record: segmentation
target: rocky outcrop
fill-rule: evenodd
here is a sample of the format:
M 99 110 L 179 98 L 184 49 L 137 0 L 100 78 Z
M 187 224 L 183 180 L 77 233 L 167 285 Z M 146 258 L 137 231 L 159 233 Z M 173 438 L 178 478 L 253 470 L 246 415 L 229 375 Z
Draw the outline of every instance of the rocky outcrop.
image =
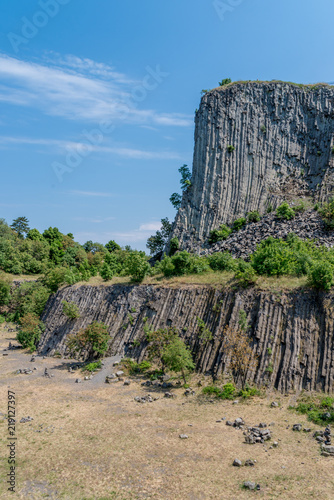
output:
M 222 347 L 222 335 L 225 325 L 237 328 L 240 310 L 246 311 L 254 355 L 258 360 L 257 367 L 246 375 L 249 382 L 276 388 L 283 392 L 299 389 L 333 391 L 334 371 L 334 296 L 328 293 L 306 290 L 276 293 L 254 289 L 243 290 L 219 289 L 207 286 L 180 286 L 176 288 L 164 286 L 133 286 L 117 285 L 106 287 L 94 287 L 86 285 L 66 287 L 50 297 L 42 317 L 47 328 L 39 344 L 39 354 L 52 355 L 57 351 L 66 355 L 66 340 L 68 336 L 94 321 L 100 321 L 108 325 L 110 336 L 109 353 L 115 355 L 128 355 L 142 361 L 147 346 L 144 327 L 158 328 L 174 325 L 192 349 L 198 372 L 211 374 L 216 377 L 228 372 L 229 363 Z M 76 302 L 82 316 L 76 320 L 69 320 L 62 312 L 62 300 Z M 198 318 L 202 319 L 212 334 L 212 340 L 203 343 L 199 334 Z
M 289 234 L 293 233 L 303 240 L 312 239 L 316 246 L 323 245 L 327 247 L 334 247 L 334 230 L 326 230 L 325 225 L 320 216 L 315 210 L 309 210 L 302 213 L 298 213 L 292 220 L 283 220 L 278 218 L 275 213 L 271 213 L 264 216 L 259 222 L 249 223 L 239 231 L 234 231 L 226 240 L 215 243 L 206 250 L 201 251 L 201 254 L 211 254 L 217 252 L 229 251 L 234 257 L 247 259 L 256 249 L 256 247 L 261 241 L 270 237 L 286 239 Z
M 319 202 L 327 199 L 334 190 L 334 87 L 326 85 L 305 86 L 280 82 L 241 82 L 214 89 L 203 96 L 199 110 L 196 114 L 195 145 L 191 186 L 184 195 L 175 221 L 172 235 L 179 238 L 182 249 L 198 251 L 204 247 L 210 231 L 223 223 L 229 223 L 251 211 L 256 210 L 263 214 L 270 204 L 275 209 L 283 200 L 291 201 L 306 197 Z

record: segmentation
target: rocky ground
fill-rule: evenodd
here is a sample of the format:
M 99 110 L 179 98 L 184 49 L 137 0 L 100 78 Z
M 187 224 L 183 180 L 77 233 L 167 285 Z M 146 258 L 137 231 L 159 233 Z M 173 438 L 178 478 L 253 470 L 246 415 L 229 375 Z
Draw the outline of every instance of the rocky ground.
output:
M 315 243 L 317 246 L 324 245 L 328 247 L 334 246 L 334 231 L 326 231 L 324 224 L 319 214 L 313 210 L 308 210 L 302 213 L 298 213 L 294 219 L 290 220 L 284 220 L 278 219 L 275 213 L 266 214 L 259 222 L 250 223 L 237 232 L 233 232 L 225 241 L 221 241 L 209 247 L 209 249 L 202 251 L 202 254 L 211 254 L 217 252 L 230 251 L 234 257 L 241 258 L 246 258 L 256 250 L 256 246 L 263 240 L 270 237 L 287 239 L 286 238 L 289 233 L 294 233 L 302 239 L 316 239 Z
M 152 381 L 142 378 L 128 377 L 114 358 L 105 359 L 102 370 L 87 380 L 73 360 L 53 358 L 34 357 L 20 349 L 7 349 L 9 341 L 16 345 L 15 333 L 0 327 L 0 415 L 2 471 L 0 486 L 0 497 L 4 499 L 78 499 L 82 500 L 131 499 L 246 499 L 255 494 L 258 498 L 302 499 L 319 497 L 332 500 L 334 483 L 332 474 L 333 457 L 321 455 L 322 447 L 330 441 L 330 431 L 307 422 L 306 418 L 288 410 L 288 406 L 296 402 L 296 394 L 283 396 L 273 393 L 251 401 L 218 401 L 202 396 L 200 384 L 210 384 L 210 377 L 193 376 L 191 387 L 185 390 L 175 379 Z M 16 494 L 8 493 L 4 471 L 8 471 L 6 446 L 8 442 L 7 390 L 15 392 L 17 449 Z

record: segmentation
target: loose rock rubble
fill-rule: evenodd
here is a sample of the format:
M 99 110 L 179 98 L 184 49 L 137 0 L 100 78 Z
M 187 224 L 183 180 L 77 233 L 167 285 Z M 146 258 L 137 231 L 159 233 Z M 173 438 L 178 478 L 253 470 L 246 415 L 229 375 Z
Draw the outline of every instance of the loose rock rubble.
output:
M 294 233 L 302 239 L 316 239 L 315 244 L 317 246 L 324 245 L 328 248 L 334 246 L 334 233 L 326 231 L 325 226 L 318 212 L 312 210 L 308 210 L 303 213 L 298 213 L 294 219 L 290 220 L 286 220 L 278 219 L 275 213 L 271 213 L 266 215 L 258 222 L 248 224 L 237 232 L 233 232 L 225 241 L 220 241 L 213 245 L 207 250 L 202 251 L 202 254 L 211 254 L 217 252 L 230 251 L 234 257 L 240 258 L 246 258 L 256 250 L 256 246 L 263 240 L 270 237 L 286 239 L 289 233 Z
M 33 373 L 33 370 L 26 368 L 22 368 L 24 369 L 19 369 L 15 372 L 18 374 L 29 374 Z
M 148 395 L 142 396 L 136 396 L 134 399 L 136 402 L 143 403 L 149 402 L 150 403 L 155 401 L 159 399 L 158 397 L 154 397 L 149 394 Z
M 264 428 L 259 427 L 261 426 L 258 427 L 249 427 L 248 426 L 247 431 L 244 432 L 245 436 L 245 442 L 249 444 L 262 443 L 272 438 L 270 429 Z

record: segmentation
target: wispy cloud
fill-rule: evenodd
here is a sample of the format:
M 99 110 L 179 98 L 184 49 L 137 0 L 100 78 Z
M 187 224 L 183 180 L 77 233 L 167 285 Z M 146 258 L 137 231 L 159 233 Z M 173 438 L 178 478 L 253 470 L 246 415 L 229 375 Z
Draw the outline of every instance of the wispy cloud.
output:
M 67 193 L 74 196 L 95 197 L 109 197 L 114 196 L 110 193 L 96 192 L 86 191 L 76 190 L 72 190 Z
M 133 80 L 129 79 L 124 75 L 116 72 L 110 66 L 87 59 L 82 59 L 72 56 L 59 57 L 44 64 L 28 62 L 0 54 L 0 101 L 20 106 L 33 107 L 40 110 L 49 115 L 62 117 L 69 120 L 76 120 L 96 123 L 107 119 L 116 122 L 143 124 L 155 124 L 169 126 L 192 126 L 192 117 L 176 113 L 159 113 L 155 110 L 139 108 L 133 99 Z
M 18 137 L 0 136 L 0 147 L 6 147 L 19 144 L 24 145 L 37 145 L 55 148 L 60 153 L 64 153 L 72 151 L 83 152 L 87 150 L 87 148 L 92 152 L 111 154 L 125 158 L 132 159 L 157 160 L 168 160 L 172 159 L 179 160 L 184 157 L 179 153 L 171 151 L 148 151 L 125 147 L 109 146 L 93 145 L 87 142 L 87 143 L 73 141 L 43 138 Z

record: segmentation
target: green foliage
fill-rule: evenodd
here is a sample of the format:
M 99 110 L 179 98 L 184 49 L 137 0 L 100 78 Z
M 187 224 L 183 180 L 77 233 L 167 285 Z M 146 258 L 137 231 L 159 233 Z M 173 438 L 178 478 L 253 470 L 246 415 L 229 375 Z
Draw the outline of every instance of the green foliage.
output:
M 18 287 L 14 288 L 11 298 L 11 308 L 15 310 L 15 320 L 30 313 L 40 317 L 45 307 L 47 301 L 50 295 L 48 288 L 39 281 L 33 282 L 24 282 Z
M 104 281 L 108 281 L 112 279 L 114 275 L 114 272 L 110 266 L 109 266 L 105 261 L 100 270 L 100 274 Z
M 1 277 L 0 275 L 0 305 L 6 305 L 9 303 L 10 299 L 10 289 L 11 289 L 9 280 L 4 277 Z
M 317 262 L 312 265 L 308 277 L 308 284 L 317 288 L 322 289 L 327 291 L 330 290 L 334 283 L 334 268 L 333 264 L 327 261 L 323 261 L 321 262 Z
M 316 395 L 303 395 L 298 403 L 296 407 L 290 407 L 288 408 L 297 412 L 297 413 L 307 415 L 309 421 L 311 421 L 318 425 L 326 425 L 330 424 L 334 422 L 334 397 L 324 396 L 320 394 Z
M 179 241 L 177 237 L 173 237 L 170 241 L 170 247 L 169 256 L 170 256 L 174 255 L 179 248 Z
M 249 212 L 247 215 L 248 222 L 256 222 L 260 221 L 261 218 L 259 212 L 257 211 L 251 211 L 253 212 Z
M 239 312 L 239 321 L 238 319 L 239 328 L 243 331 L 247 331 L 248 327 L 247 319 L 247 315 L 245 311 L 242 308 Z
M 186 274 L 200 274 L 207 271 L 209 268 L 208 260 L 204 257 L 200 257 L 197 255 L 191 254 L 186 251 L 182 251 L 177 253 L 171 257 L 165 255 L 161 262 L 157 264 L 157 269 L 163 273 L 167 277 L 176 276 L 180 276 Z
M 181 194 L 175 192 L 170 196 L 169 200 L 175 209 L 177 210 L 180 208 L 182 200 L 182 195 L 179 195 Z
M 156 232 L 156 234 L 148 238 L 146 246 L 150 251 L 151 254 L 154 255 L 161 253 L 166 245 L 172 230 L 172 225 L 167 217 L 166 218 L 161 219 L 161 229 Z
M 150 272 L 151 268 L 148 262 L 147 263 L 147 258 L 144 252 L 134 251 L 129 254 L 125 265 L 127 274 L 130 275 L 132 282 L 141 282 Z
M 219 229 L 215 229 L 211 231 L 210 230 L 209 239 L 209 244 L 211 245 L 219 241 L 226 240 L 233 230 L 227 226 L 228 225 L 223 224 L 221 225 L 220 225 Z
M 21 238 L 25 237 L 23 236 L 28 233 L 30 229 L 29 226 L 29 222 L 27 218 L 25 217 L 19 217 L 15 219 L 14 219 L 12 225 L 11 223 L 11 228 L 15 231 L 20 238 Z
M 102 356 L 106 353 L 108 347 L 109 335 L 106 324 L 95 321 L 94 322 L 78 332 L 69 336 L 67 342 L 67 346 L 71 354 L 79 353 L 83 350 L 88 351 L 89 357 L 94 357 L 98 358 Z
M 4 316 L 0 315 L 0 324 L 4 323 L 6 320 Z
M 191 185 L 191 172 L 187 165 L 185 164 L 184 164 L 178 170 L 181 175 L 181 179 L 180 182 L 182 192 L 186 191 Z
M 198 338 L 205 343 L 206 343 L 212 340 L 213 339 L 213 335 L 211 331 L 207 328 L 205 323 L 201 318 L 197 317 L 197 322 L 199 329 L 199 334 Z
M 228 152 L 231 153 L 235 151 L 235 147 L 232 145 L 228 145 L 227 148 Z
M 256 272 L 261 275 L 277 276 L 284 275 L 306 275 L 309 271 L 314 259 L 321 259 L 323 256 L 323 250 L 318 248 L 310 241 L 303 241 L 291 232 L 285 241 L 281 239 L 277 239 L 270 237 L 260 243 L 251 258 L 252 265 Z
M 221 388 L 214 386 L 207 386 L 203 388 L 202 392 L 206 395 L 213 396 L 213 395 L 220 399 L 227 400 L 231 400 L 237 397 L 243 397 L 244 399 L 258 395 L 259 395 L 259 391 L 255 388 L 251 388 L 247 384 L 244 389 L 239 390 L 231 383 L 227 383 Z
M 273 207 L 271 203 L 269 203 L 266 211 L 267 213 L 271 213 L 273 211 Z
M 40 321 L 38 316 L 32 313 L 28 313 L 20 319 L 20 328 L 17 334 L 17 341 L 25 348 L 29 348 L 31 352 L 36 349 L 38 343 L 41 335 L 45 328 L 44 324 Z
M 276 214 L 279 219 L 290 220 L 295 217 L 295 213 L 293 209 L 288 205 L 289 204 L 285 202 L 276 209 Z
M 208 260 L 210 268 L 215 271 L 236 271 L 238 268 L 238 262 L 230 253 L 226 251 L 227 252 L 216 252 L 208 256 Z
M 185 384 L 186 382 L 186 372 L 194 370 L 195 367 L 190 350 L 185 344 L 184 340 L 177 336 L 175 336 L 163 349 L 161 358 L 164 365 L 166 367 L 172 371 L 177 373 L 181 372 Z
M 265 124 L 261 125 L 260 130 L 261 128 L 262 133 L 265 134 L 267 130 L 265 125 L 263 125 Z
M 334 198 L 327 203 L 323 204 L 321 208 L 317 209 L 320 214 L 324 222 L 327 229 L 330 230 L 334 229 Z
M 242 217 L 243 218 L 236 219 L 233 224 L 232 228 L 234 231 L 238 231 L 243 227 L 246 225 L 246 218 Z
M 237 271 L 235 273 L 235 278 L 239 285 L 243 287 L 243 288 L 247 288 L 247 287 L 255 284 L 257 280 L 256 272 L 250 263 L 240 260 L 239 263 Z
M 140 363 L 138 363 L 128 358 L 123 358 L 122 363 L 127 370 L 128 368 L 130 376 L 131 375 L 135 375 L 147 372 L 151 367 L 151 363 L 149 361 L 145 360 Z
M 99 361 L 89 363 L 85 365 L 82 369 L 82 371 L 84 371 L 93 372 L 98 370 L 102 368 L 102 362 L 101 360 L 97 360 Z
M 224 86 L 229 84 L 233 81 L 229 78 L 227 78 L 223 79 L 220 83 L 219 81 L 219 86 Z
M 62 300 L 63 310 L 63 314 L 69 318 L 70 319 L 78 319 L 80 316 L 79 308 L 78 305 L 73 302 L 68 302 L 64 300 L 63 302 Z
M 134 324 L 135 318 L 130 314 L 128 314 L 128 320 L 131 326 Z
M 105 246 L 106 249 L 111 253 L 117 250 L 121 250 L 121 248 L 114 240 L 110 240 Z

